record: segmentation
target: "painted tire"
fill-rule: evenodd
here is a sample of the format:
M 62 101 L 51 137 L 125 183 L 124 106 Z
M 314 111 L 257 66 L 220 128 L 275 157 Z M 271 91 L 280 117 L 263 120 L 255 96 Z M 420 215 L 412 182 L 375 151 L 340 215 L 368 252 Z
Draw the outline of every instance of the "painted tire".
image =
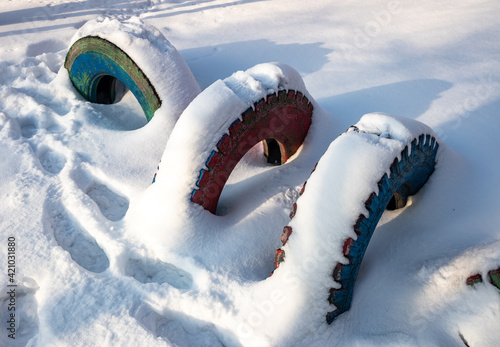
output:
M 201 169 L 196 185 L 198 189 L 192 190 L 191 201 L 200 205 L 209 211 L 215 214 L 219 198 L 225 184 L 235 166 L 249 149 L 262 140 L 264 144 L 264 153 L 269 163 L 283 164 L 298 150 L 307 134 L 311 123 L 313 107 L 308 98 L 299 91 L 283 90 L 275 94 L 271 94 L 257 102 L 241 114 L 241 118 L 236 118 L 229 128 L 228 133 L 222 136 L 216 146 L 217 150 L 213 150 L 205 162 L 206 169 Z
M 333 278 L 342 285 L 340 289 L 330 289 L 329 302 L 337 307 L 336 311 L 329 312 L 326 317 L 328 324 L 332 323 L 336 317 L 350 308 L 354 286 L 362 259 L 372 235 L 385 209 L 397 209 L 405 206 L 408 196 L 415 194 L 426 182 L 434 170 L 437 151 L 439 146 L 434 137 L 421 135 L 418 140 L 414 139 L 411 143 L 411 154 L 408 153 L 408 145 L 401 153 L 401 160 L 395 158 L 390 168 L 390 178 L 385 174 L 378 183 L 379 193 L 372 192 L 364 204 L 369 212 L 368 218 L 361 214 L 353 227 L 357 237 L 356 241 L 349 237 L 344 243 L 343 248 L 343 255 L 350 260 L 348 265 L 337 263 L 333 271 Z
M 491 283 L 492 284 L 499 289 L 500 289 L 500 267 L 497 269 L 488 271 L 488 276 Z M 466 284 L 470 286 L 473 286 L 478 283 L 483 283 L 483 278 L 482 274 L 479 273 L 474 275 L 470 276 L 466 279 Z
M 109 104 L 114 102 L 115 96 L 115 85 L 117 78 L 134 94 L 142 108 L 148 121 L 152 119 L 154 113 L 161 105 L 161 101 L 155 89 L 145 74 L 128 55 L 115 45 L 107 40 L 93 36 L 87 36 L 78 40 L 72 45 L 67 54 L 64 66 L 68 70 L 70 78 L 74 86 L 83 97 L 91 102 Z
M 350 308 L 355 283 L 359 268 L 372 235 L 385 209 L 397 209 L 405 206 L 408 197 L 418 192 L 421 187 L 425 184 L 435 168 L 436 156 L 439 145 L 434 136 L 423 134 L 407 142 L 400 155 L 396 156 L 386 171 L 391 175 L 384 174 L 378 182 L 378 193 L 372 192 L 367 194 L 368 198 L 364 203 L 368 214 L 360 213 L 357 219 L 352 221 L 353 229 L 349 234 L 353 231 L 357 237 L 344 239 L 340 237 L 338 242 L 344 242 L 335 246 L 342 254 L 340 258 L 347 258 L 348 264 L 337 262 L 331 273 L 334 281 L 341 285 L 339 289 L 332 288 L 325 295 L 330 305 L 335 305 L 336 309 L 326 314 L 326 323 L 331 324 L 335 318 Z M 284 247 L 292 236 L 293 230 L 291 226 L 285 226 L 281 238 Z M 275 260 L 275 266 L 279 267 L 280 263 L 287 259 L 283 247 L 276 251 Z M 298 212 L 297 204 L 294 204 L 289 217 L 293 219 Z M 356 127 L 351 127 L 348 131 L 364 136 Z M 307 181 L 299 192 L 301 196 L 306 189 Z M 386 162 L 390 163 L 389 157 Z
M 489 271 L 488 273 L 491 283 L 499 289 L 500 289 L 500 266 L 498 269 Z

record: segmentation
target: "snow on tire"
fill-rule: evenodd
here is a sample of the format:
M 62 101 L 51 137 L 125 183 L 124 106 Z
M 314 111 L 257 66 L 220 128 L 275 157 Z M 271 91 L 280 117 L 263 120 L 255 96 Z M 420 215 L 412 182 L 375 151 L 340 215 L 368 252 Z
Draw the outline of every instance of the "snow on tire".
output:
M 155 185 L 160 184 L 172 185 L 172 188 L 165 187 L 164 193 L 178 185 L 179 177 L 192 177 L 183 184 L 183 195 L 189 190 L 190 200 L 215 214 L 220 195 L 225 184 L 233 169 L 247 151 L 260 142 L 264 141 L 264 150 L 269 162 L 284 163 L 298 150 L 307 134 L 312 121 L 313 105 L 299 74 L 288 65 L 276 63 L 258 65 L 244 72 L 240 71 L 222 81 L 217 81 L 202 92 L 188 107 L 183 113 L 175 127 L 168 142 L 155 179 Z M 168 169 L 162 170 L 163 165 L 167 165 Z
M 193 190 L 191 200 L 213 213 L 216 212 L 217 204 L 225 184 L 235 166 L 239 162 L 246 152 L 259 142 L 263 141 L 265 155 L 269 162 L 283 164 L 297 151 L 306 136 L 311 123 L 313 107 L 309 100 L 300 91 L 288 90 L 282 90 L 277 93 L 273 93 L 258 101 L 241 114 L 229 127 L 228 132 L 221 137 L 205 162 L 206 168 L 201 169 L 199 177 L 196 183 L 197 189 Z
M 187 65 L 177 51 L 159 31 L 136 18 L 121 22 L 107 17 L 87 22 L 73 37 L 72 44 L 67 54 L 64 65 L 74 86 L 83 97 L 91 102 L 107 104 L 113 103 L 115 99 L 115 86 L 118 79 L 134 94 L 141 106 L 148 121 L 152 119 L 155 112 L 167 98 L 167 108 L 179 103 L 177 116 L 199 92 L 199 87 Z
M 276 275 L 283 267 L 300 269 L 295 271 L 311 292 L 310 296 L 316 300 L 324 300 L 323 308 L 329 325 L 339 315 L 350 308 L 354 286 L 360 265 L 371 237 L 385 208 L 393 209 L 405 206 L 408 197 L 418 192 L 434 171 L 439 144 L 430 128 L 414 120 L 380 114 L 370 114 L 364 116 L 357 125 L 352 127 L 334 141 L 318 163 L 310 177 L 302 188 L 300 197 L 290 213 L 291 222 L 284 228 L 281 240 L 284 246 L 277 250 L 275 259 Z M 305 258 L 315 266 L 304 266 Z M 320 292 L 317 288 L 331 288 Z
M 92 102 L 107 104 L 113 103 L 115 99 L 115 84 L 117 79 L 123 82 L 136 97 L 148 120 L 152 118 L 154 113 L 161 105 L 161 100 L 147 77 L 129 56 L 114 44 L 98 37 L 88 36 L 80 39 L 72 45 L 66 57 L 65 66 L 68 71 L 73 84 L 83 97 Z

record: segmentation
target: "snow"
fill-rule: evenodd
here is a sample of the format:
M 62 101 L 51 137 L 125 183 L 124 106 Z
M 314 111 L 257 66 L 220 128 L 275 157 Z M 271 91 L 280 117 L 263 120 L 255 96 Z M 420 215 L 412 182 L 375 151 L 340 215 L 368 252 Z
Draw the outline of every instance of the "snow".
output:
M 281 1 L 123 1 L 94 0 L 73 2 L 40 0 L 28 2 L 0 0 L 0 177 L 1 196 L 0 309 L 2 346 L 131 346 L 198 345 L 425 346 L 452 345 L 495 346 L 500 336 L 500 294 L 488 281 L 469 288 L 464 282 L 471 275 L 500 267 L 499 163 L 500 99 L 498 3 L 490 0 L 453 2 L 424 0 L 414 3 L 398 1 L 319 2 Z M 285 166 L 268 166 L 258 145 L 248 152 L 233 172 L 220 198 L 217 217 L 189 202 L 193 179 L 229 123 L 256 100 L 279 89 L 302 89 L 314 106 L 313 124 L 303 145 Z M 337 285 L 326 275 L 341 252 L 328 252 L 328 262 L 317 261 L 315 252 L 347 237 L 347 220 L 364 209 L 362 196 L 374 186 L 403 144 L 418 132 L 431 133 L 432 128 L 441 143 L 435 173 L 404 209 L 385 212 L 370 242 L 359 273 L 350 310 L 327 326 L 323 316 L 331 309 L 323 293 Z M 114 42 L 142 66 L 165 102 L 148 124 L 131 92 L 114 105 L 91 105 L 76 93 L 63 66 L 66 51 L 77 38 L 89 34 L 102 36 Z M 16 237 L 16 340 L 8 339 L 7 237 Z M 283 227 L 289 224 L 298 230 L 286 245 L 286 262 L 269 278 Z M 319 165 L 299 200 L 299 191 L 317 161 Z M 291 222 L 287 214 L 296 201 L 300 212 Z M 345 131 L 355 123 L 362 137 Z M 156 184 L 150 183 L 161 159 Z M 341 230 L 321 239 L 327 230 Z M 177 71 L 167 77 L 159 71 Z

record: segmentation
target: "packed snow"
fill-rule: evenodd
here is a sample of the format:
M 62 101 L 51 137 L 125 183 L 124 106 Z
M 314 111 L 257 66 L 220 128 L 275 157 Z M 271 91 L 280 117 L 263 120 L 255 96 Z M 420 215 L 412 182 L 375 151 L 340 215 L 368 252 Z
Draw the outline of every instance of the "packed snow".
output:
M 442 1 L 271 1 L 95 0 L 67 2 L 61 0 L 20 2 L 0 0 L 0 172 L 1 204 L 0 289 L 0 346 L 304 346 L 496 346 L 500 337 L 500 291 L 487 280 L 487 272 L 500 267 L 499 173 L 500 169 L 500 51 L 499 2 L 490 0 L 453 2 Z M 370 242 L 359 273 L 350 310 L 327 325 L 328 289 L 334 285 L 328 264 L 316 261 L 315 249 L 345 238 L 347 216 L 360 214 L 364 201 L 395 155 L 415 134 L 436 132 L 440 142 L 436 171 L 404 209 L 385 212 Z M 314 104 L 313 123 L 301 148 L 284 166 L 267 165 L 261 145 L 253 147 L 230 175 L 215 216 L 188 200 L 200 168 L 229 123 L 256 100 L 280 89 L 301 89 Z M 161 95 L 163 104 L 149 123 L 130 91 L 113 105 L 90 104 L 76 92 L 63 65 L 70 45 L 85 34 L 105 37 L 127 52 L 143 69 Z M 286 259 L 269 278 L 284 225 L 295 227 L 286 249 Z M 15 283 L 15 339 L 10 338 L 12 297 L 9 284 Z M 8 277 L 8 255 L 15 237 L 15 275 Z M 467 287 L 466 278 L 481 272 L 484 282 Z M 354 123 L 366 136 L 341 135 Z M 299 192 L 318 160 L 318 168 L 299 200 Z M 291 222 L 288 215 L 296 201 L 300 212 Z M 330 261 L 339 260 L 340 250 L 331 249 Z

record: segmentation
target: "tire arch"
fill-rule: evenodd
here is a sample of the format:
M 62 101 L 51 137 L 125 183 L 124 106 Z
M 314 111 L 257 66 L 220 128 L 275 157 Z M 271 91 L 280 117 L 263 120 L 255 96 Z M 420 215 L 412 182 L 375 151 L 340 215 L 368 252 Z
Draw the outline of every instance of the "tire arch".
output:
M 113 103 L 115 96 L 115 85 L 116 79 L 120 80 L 134 95 L 141 106 L 148 121 L 152 119 L 154 113 L 161 105 L 161 100 L 151 82 L 138 65 L 122 50 L 114 44 L 107 40 L 96 36 L 85 36 L 76 41 L 70 48 L 67 54 L 64 65 L 74 86 L 81 95 L 90 102 L 101 103 Z
M 312 121 L 313 105 L 302 92 L 293 90 L 282 90 L 277 93 L 270 94 L 256 102 L 231 123 L 226 134 L 219 139 L 215 148 L 205 161 L 205 168 L 201 169 L 196 183 L 196 187 L 191 193 L 191 201 L 200 205 L 207 210 L 215 214 L 219 198 L 226 182 L 235 166 L 248 151 L 259 142 L 263 141 L 264 153 L 269 162 L 284 164 L 300 147 L 306 136 Z M 273 147 L 275 154 L 271 151 Z
M 352 230 L 357 237 L 347 237 L 331 252 L 340 252 L 348 261 L 347 263 L 337 262 L 331 271 L 332 279 L 341 286 L 336 289 L 332 288 L 325 294 L 325 298 L 334 309 L 326 313 L 326 320 L 329 325 L 341 314 L 350 308 L 355 283 L 360 265 L 372 235 L 383 213 L 387 207 L 394 209 L 404 207 L 408 197 L 418 192 L 434 171 L 439 144 L 434 136 L 429 134 L 422 134 L 409 141 L 399 155 L 395 157 L 387 169 L 390 175 L 384 174 L 378 181 L 378 192 L 368 192 L 364 205 L 368 213 L 360 212 L 358 218 L 352 221 Z M 292 226 L 288 225 L 284 227 L 281 237 L 281 241 L 284 247 L 294 232 Z M 277 269 L 282 261 L 286 261 L 285 251 L 282 247 L 276 251 L 274 262 Z M 300 212 L 295 202 L 290 213 L 291 220 Z M 300 190 L 300 197 L 307 189 L 307 180 Z M 349 131 L 361 133 L 356 127 L 351 127 Z M 312 171 L 311 177 L 316 170 L 316 166 Z

